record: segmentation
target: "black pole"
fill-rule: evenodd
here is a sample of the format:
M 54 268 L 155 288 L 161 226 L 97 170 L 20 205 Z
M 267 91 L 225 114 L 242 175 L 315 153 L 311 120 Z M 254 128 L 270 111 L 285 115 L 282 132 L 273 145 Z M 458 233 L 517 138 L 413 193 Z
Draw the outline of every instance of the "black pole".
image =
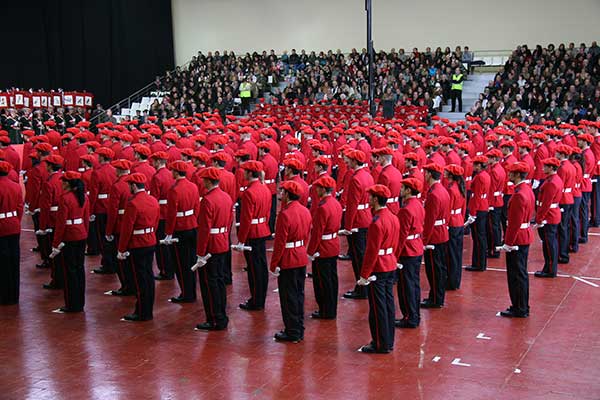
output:
M 374 99 L 375 88 L 374 83 L 374 53 L 372 35 L 372 0 L 365 0 L 365 8 L 367 15 L 367 43 L 368 61 L 369 83 L 369 92 L 368 97 L 369 107 L 369 111 L 372 117 L 375 117 L 376 113 L 376 105 Z

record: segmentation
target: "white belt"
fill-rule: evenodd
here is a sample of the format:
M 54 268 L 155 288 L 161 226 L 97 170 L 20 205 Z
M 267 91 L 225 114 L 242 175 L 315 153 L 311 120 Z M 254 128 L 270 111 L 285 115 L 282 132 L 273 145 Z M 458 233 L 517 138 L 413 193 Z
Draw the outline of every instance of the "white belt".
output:
M 108 194 L 98 194 L 97 197 L 99 199 L 106 199 L 108 198 Z
M 378 255 L 380 256 L 389 255 L 393 253 L 393 248 L 389 247 L 391 248 L 381 249 L 379 250 Z
M 267 179 L 269 180 L 265 180 L 264 183 L 267 184 L 271 184 L 275 183 L 275 179 Z
M 495 197 L 500 196 L 503 194 L 502 192 L 498 191 L 496 192 L 493 193 L 493 194 Z
M 487 194 L 483 194 L 481 195 L 480 196 L 481 199 L 486 199 L 487 198 Z
M 79 218 L 75 219 L 70 219 L 66 220 L 66 225 L 78 225 L 83 224 L 83 220 L 82 218 Z
M 228 232 L 226 227 L 221 227 L 219 228 L 211 228 L 209 232 L 211 234 L 220 234 Z
M 264 217 L 263 217 L 256 219 L 252 219 L 251 222 L 252 225 L 256 225 L 261 224 L 266 222 L 266 218 Z
M 168 200 L 166 199 L 160 199 L 162 200 L 158 200 L 158 204 L 160 205 L 164 205 L 168 204 Z
M 332 233 L 330 234 L 325 234 L 321 236 L 321 240 L 331 240 L 337 237 L 337 233 Z
M 575 184 L 575 188 L 580 188 L 581 186 L 581 184 L 577 183 Z
M 286 249 L 290 249 L 299 247 L 304 246 L 304 242 L 303 240 L 299 240 L 301 241 L 289 242 L 285 243 L 285 247 Z
M 473 177 L 472 179 L 472 176 L 469 176 L 465 178 L 465 181 L 472 181 Z
M 451 210 L 450 213 L 452 215 L 460 215 L 462 212 L 462 208 L 460 209 Z
M 390 203 L 396 203 L 400 200 L 399 199 L 398 197 L 393 197 L 395 198 L 389 198 L 387 201 L 388 205 Z
M 422 236 L 419 234 L 412 234 L 414 235 L 410 235 L 406 237 L 406 240 L 414 240 L 419 238 Z
M 0 214 L 0 219 L 3 219 L 7 218 L 16 217 L 17 215 L 17 211 L 9 211 L 11 212 L 1 213 Z
M 194 214 L 194 210 L 192 210 L 194 209 L 185 211 L 181 212 L 177 212 L 176 214 L 176 217 L 185 217 L 190 216 Z
M 514 184 L 514 183 L 509 181 L 508 183 L 507 181 L 507 186 L 513 186 Z
M 553 203 L 550 205 L 550 209 L 554 209 L 559 207 L 559 204 L 557 203 Z
M 81 172 L 85 172 L 85 168 L 78 168 L 78 170 L 77 171 L 81 173 Z
M 49 210 L 49 211 L 54 212 L 58 211 L 58 206 L 51 206 Z
M 590 178 L 590 174 L 585 174 L 584 173 L 583 178 L 588 179 Z
M 541 206 L 542 204 L 542 202 L 540 201 L 536 201 L 536 206 Z
M 572 192 L 572 188 L 565 188 L 564 190 L 563 188 L 563 193 L 570 193 Z
M 598 162 L 597 160 L 597 165 L 600 165 L 600 159 Z
M 152 228 L 147 228 L 143 229 L 133 230 L 133 235 L 137 235 L 148 234 L 154 232 L 154 228 L 150 227 Z
M 437 220 L 434 222 L 434 226 L 441 226 L 445 224 L 446 223 L 445 219 L 440 219 L 442 220 Z
M 357 206 L 357 210 L 362 210 L 367 209 L 369 208 L 369 204 L 360 204 Z
M 520 225 L 520 229 L 528 229 L 530 227 L 530 223 L 523 223 Z
M 119 215 L 124 215 L 125 211 L 125 209 L 119 209 L 118 212 Z
M 242 192 L 246 190 L 248 188 L 246 187 L 240 187 L 239 191 Z

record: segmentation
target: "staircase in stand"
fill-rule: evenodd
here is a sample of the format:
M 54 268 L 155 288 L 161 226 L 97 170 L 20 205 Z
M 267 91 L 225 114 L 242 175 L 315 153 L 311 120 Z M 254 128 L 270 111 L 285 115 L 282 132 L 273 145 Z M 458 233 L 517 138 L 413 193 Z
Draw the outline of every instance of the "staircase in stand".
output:
M 495 73 L 474 73 L 469 75 L 467 80 L 464 81 L 463 86 L 462 101 L 463 99 L 463 112 L 451 112 L 451 100 L 449 100 L 447 105 L 443 106 L 443 112 L 437 114 L 442 118 L 447 118 L 452 122 L 460 120 L 464 120 L 466 112 L 468 112 L 478 99 L 480 93 L 482 93 L 489 83 L 495 78 Z M 458 110 L 458 103 L 456 107 Z

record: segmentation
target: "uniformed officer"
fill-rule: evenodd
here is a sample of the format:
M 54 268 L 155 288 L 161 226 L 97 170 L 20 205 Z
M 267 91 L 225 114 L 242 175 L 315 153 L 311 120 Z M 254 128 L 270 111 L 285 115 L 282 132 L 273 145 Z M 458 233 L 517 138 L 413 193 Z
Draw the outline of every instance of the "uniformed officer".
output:
M 342 213 L 342 207 L 333 195 L 335 193 L 336 183 L 334 179 L 328 176 L 323 176 L 313 182 L 312 188 L 317 194 L 319 200 L 315 200 L 313 219 L 310 241 L 307 248 L 307 252 L 312 260 L 313 286 L 318 310 L 312 313 L 311 317 L 315 319 L 335 319 L 337 315 L 338 283 L 337 264 L 337 258 L 340 252 L 340 244 L 338 234 L 338 230 L 341 225 Z
M 85 271 L 84 267 L 86 240 L 88 236 L 89 220 L 89 203 L 80 172 L 68 171 L 61 176 L 62 182 L 63 194 L 59 202 L 52 247 L 52 252 L 51 256 L 57 263 L 61 263 L 61 268 L 64 273 L 64 297 L 65 305 L 54 312 L 62 313 L 83 311 L 85 303 Z
M 0 191 L 0 258 L 2 261 L 0 264 L 0 305 L 10 305 L 19 303 L 20 269 L 20 243 L 21 221 L 23 214 L 23 200 L 21 186 L 8 178 L 8 174 L 12 167 L 10 163 L 5 161 L 0 161 L 0 186 L 3 188 Z
M 306 267 L 308 260 L 306 247 L 308 243 L 311 221 L 310 211 L 299 201 L 305 190 L 297 181 L 285 181 L 281 185 L 283 207 L 277 218 L 273 253 L 270 264 L 270 271 L 278 277 L 279 296 L 283 320 L 285 329 L 274 335 L 275 340 L 297 343 L 304 338 L 304 291 L 306 272 Z
M 423 243 L 422 238 L 425 213 L 422 201 L 417 197 L 424 186 L 418 178 L 406 178 L 401 181 L 401 193 L 402 206 L 399 210 L 398 215 L 399 224 L 398 249 L 396 255 L 399 264 L 397 292 L 402 318 L 395 321 L 395 326 L 399 328 L 416 328 L 420 323 L 420 302 L 421 298 L 420 279 L 420 270 L 423 253 Z
M 448 184 L 447 189 L 450 196 L 450 218 L 448 222 L 449 232 L 448 255 L 448 277 L 446 290 L 456 290 L 460 288 L 462 272 L 464 225 L 465 199 L 466 193 L 465 182 L 463 177 L 464 171 L 461 166 L 454 164 L 450 164 L 445 167 L 445 177 Z
M 294 181 L 298 183 L 303 189 L 300 200 L 300 204 L 304 206 L 308 206 L 309 193 L 309 189 L 308 185 L 301 175 L 304 169 L 304 163 L 301 161 L 293 157 L 290 157 L 283 160 L 284 170 L 285 179 Z
M 560 165 L 560 161 L 553 157 L 543 160 L 543 167 L 546 177 L 540 187 L 536 204 L 537 206 L 536 210 L 535 225 L 543 242 L 542 246 L 544 258 L 544 265 L 543 270 L 535 272 L 534 276 L 546 278 L 555 278 L 557 273 L 558 251 L 558 238 L 557 231 L 561 218 L 559 203 L 562 197 L 563 183 L 557 172 Z
M 590 219 L 589 214 L 591 202 L 592 188 L 592 178 L 597 167 L 596 159 L 590 147 L 594 140 L 593 136 L 586 134 L 582 134 L 577 137 L 577 141 L 578 147 L 582 150 L 583 166 L 583 179 L 581 188 L 582 196 L 581 205 L 579 211 L 581 228 L 580 233 L 579 244 L 587 243 L 588 239 L 588 231 Z
M 465 226 L 471 225 L 472 244 L 473 242 L 471 265 L 464 269 L 468 271 L 485 271 L 487 267 L 487 223 L 489 210 L 488 201 L 491 179 L 486 169 L 487 157 L 481 155 L 473 158 L 473 179 L 471 185 L 471 194 L 468 203 L 469 215 L 467 220 Z
M 430 288 L 429 296 L 421 302 L 421 308 L 441 308 L 444 304 L 448 273 L 447 263 L 449 234 L 447 225 L 450 217 L 450 197 L 447 191 L 440 182 L 444 168 L 437 163 L 431 163 L 424 166 L 426 183 L 430 186 L 424 206 L 425 210 L 425 218 L 423 232 L 423 241 L 425 249 L 424 255 L 425 259 L 425 268 Z
M 497 149 L 492 149 L 486 154 L 488 158 L 488 171 L 490 178 L 490 189 L 488 195 L 489 209 L 487 231 L 488 246 L 487 247 L 488 258 L 499 258 L 499 252 L 496 251 L 496 247 L 502 246 L 502 225 L 501 220 L 502 210 L 504 203 L 504 187 L 506 179 L 506 172 L 499 161 L 503 154 Z
M 278 161 L 270 154 L 271 148 L 270 143 L 265 141 L 258 144 L 258 149 L 259 161 L 263 162 L 264 176 L 264 183 L 270 190 L 272 195 L 271 198 L 271 210 L 269 218 L 269 227 L 272 233 L 275 231 L 275 226 L 277 207 L 277 177 L 279 169 L 278 168 Z
M 152 263 L 156 242 L 155 230 L 158 225 L 160 211 L 157 200 L 145 192 L 146 176 L 141 173 L 133 173 L 126 178 L 130 188 L 131 198 L 126 207 L 121 226 L 119 238 L 117 258 L 121 260 L 129 260 L 128 266 L 132 272 L 135 285 L 136 297 L 135 309 L 133 313 L 124 316 L 121 320 L 130 321 L 144 321 L 153 319 L 153 310 L 155 287 L 154 275 L 152 269 Z
M 402 176 L 401 172 L 393 165 L 393 157 L 394 153 L 392 149 L 388 147 L 375 149 L 371 152 L 377 159 L 378 162 L 381 167 L 381 171 L 377 180 L 377 184 L 385 185 L 390 190 L 391 196 L 388 200 L 388 209 L 395 215 L 397 216 L 400 205 L 399 200 Z
M 229 232 L 233 217 L 232 209 L 233 203 L 229 195 L 222 190 L 219 186 L 222 171 L 214 167 L 207 167 L 200 172 L 206 192 L 200 205 L 199 221 L 198 225 L 197 258 L 198 277 L 206 318 L 205 322 L 197 325 L 195 329 L 208 330 L 222 330 L 227 328 L 228 320 L 226 311 L 227 297 L 225 285 L 226 259 L 227 253 L 230 249 Z
M 240 165 L 244 173 L 244 178 L 248 183 L 247 189 L 242 193 L 241 200 L 240 223 L 238 231 L 238 243 L 234 246 L 234 250 L 243 251 L 247 266 L 248 280 L 251 297 L 245 302 L 239 305 L 241 309 L 251 311 L 264 309 L 265 302 L 268 286 L 268 271 L 266 255 L 265 242 L 271 233 L 268 224 L 271 202 L 271 192 L 260 180 L 263 169 L 262 163 L 258 161 L 247 161 Z
M 196 263 L 197 226 L 200 204 L 198 188 L 187 177 L 189 165 L 185 162 L 180 160 L 172 163 L 170 165 L 175 182 L 169 191 L 167 197 L 167 215 L 165 227 L 165 238 L 163 239 L 165 244 L 174 244 L 173 249 L 175 272 L 181 291 L 179 296 L 170 298 L 169 301 L 175 303 L 187 303 L 196 301 L 196 281 L 195 274 L 190 268 Z
M 388 188 L 382 185 L 374 185 L 366 189 L 369 196 L 369 204 L 373 214 L 372 221 L 368 228 L 366 249 L 357 284 L 364 287 L 368 286 L 369 312 L 369 323 L 372 339 L 370 343 L 360 348 L 362 353 L 389 353 L 393 349 L 394 339 L 395 308 L 393 294 L 394 279 L 397 266 L 397 260 L 396 255 L 398 251 L 399 223 L 398 218 L 388 210 L 386 206 L 391 194 Z
M 533 240 L 533 234 L 530 223 L 533 217 L 535 204 L 535 196 L 530 186 L 527 182 L 527 177 L 530 171 L 529 165 L 523 162 L 517 162 L 507 166 L 510 181 L 514 184 L 514 193 L 508 203 L 507 226 L 503 248 L 506 252 L 507 278 L 511 305 L 507 310 L 499 312 L 502 317 L 527 317 L 529 313 L 529 284 L 527 266 L 529 247 Z
M 575 184 L 575 168 L 568 158 L 572 152 L 571 147 L 565 144 L 561 144 L 556 147 L 555 154 L 560 163 L 557 173 L 563 182 L 563 193 L 560 200 L 559 205 L 561 212 L 561 220 L 558 229 L 558 244 L 559 248 L 558 259 L 558 264 L 569 264 L 569 255 L 570 233 L 572 229 L 570 224 L 574 201 L 573 195 L 573 191 Z

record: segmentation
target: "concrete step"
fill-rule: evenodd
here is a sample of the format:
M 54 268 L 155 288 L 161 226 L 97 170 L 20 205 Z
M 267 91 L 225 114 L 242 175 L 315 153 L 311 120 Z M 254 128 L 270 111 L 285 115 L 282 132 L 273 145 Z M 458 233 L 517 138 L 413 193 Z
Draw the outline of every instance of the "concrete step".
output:
M 453 112 L 455 113 L 449 112 L 441 112 L 437 114 L 440 118 L 446 118 L 452 122 L 455 122 L 460 120 L 464 120 L 465 116 L 465 113 Z

